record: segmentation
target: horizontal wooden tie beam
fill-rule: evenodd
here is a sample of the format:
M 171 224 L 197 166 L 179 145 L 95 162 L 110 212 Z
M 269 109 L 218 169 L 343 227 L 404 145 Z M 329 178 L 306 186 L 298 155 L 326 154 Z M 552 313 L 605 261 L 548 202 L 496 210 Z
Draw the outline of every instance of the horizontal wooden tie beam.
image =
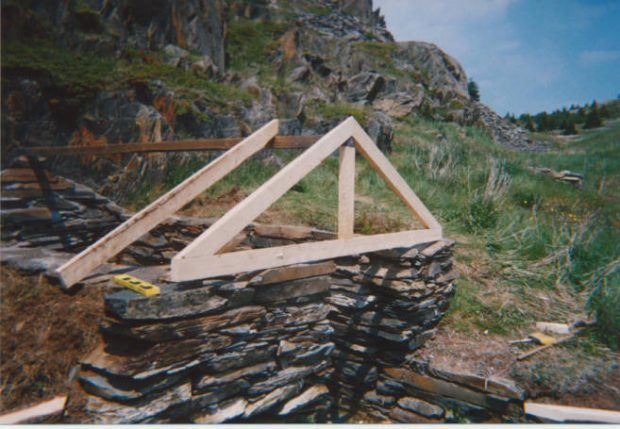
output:
M 171 280 L 176 281 L 184 281 L 235 274 L 241 271 L 253 271 L 295 264 L 319 261 L 340 257 L 401 247 L 410 247 L 418 244 L 436 241 L 442 238 L 441 230 L 426 229 L 373 235 L 369 236 L 357 236 L 347 239 L 329 240 L 274 247 L 240 251 L 216 255 L 207 255 L 190 258 L 173 259 L 171 266 Z
M 155 152 L 228 150 L 243 140 L 243 138 L 222 138 L 216 139 L 175 140 L 152 143 L 134 143 L 88 146 L 50 146 L 26 148 L 22 149 L 22 153 L 28 155 L 49 156 L 58 155 L 62 156 L 75 155 L 109 155 L 127 153 Z M 321 136 L 304 135 L 306 136 L 277 136 L 269 142 L 266 148 L 281 149 L 304 149 L 313 145 Z

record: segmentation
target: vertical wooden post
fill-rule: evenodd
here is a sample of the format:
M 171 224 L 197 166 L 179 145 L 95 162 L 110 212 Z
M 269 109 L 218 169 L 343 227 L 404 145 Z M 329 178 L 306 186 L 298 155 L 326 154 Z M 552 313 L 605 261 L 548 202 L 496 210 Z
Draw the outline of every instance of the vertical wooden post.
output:
M 354 229 L 354 206 L 355 184 L 355 157 L 356 151 L 353 143 L 350 139 L 346 144 L 340 147 L 339 177 L 338 188 L 339 192 L 338 207 L 338 239 L 348 239 L 353 237 Z

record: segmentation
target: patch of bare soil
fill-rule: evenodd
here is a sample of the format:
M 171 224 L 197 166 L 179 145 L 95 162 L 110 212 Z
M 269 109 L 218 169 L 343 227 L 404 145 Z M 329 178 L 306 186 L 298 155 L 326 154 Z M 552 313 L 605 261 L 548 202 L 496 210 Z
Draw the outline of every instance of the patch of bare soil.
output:
M 96 347 L 99 340 L 98 328 L 103 314 L 103 290 L 99 288 L 85 288 L 69 295 L 50 283 L 42 276 L 26 276 L 13 269 L 1 266 L 0 271 L 0 412 L 37 404 L 60 394 L 75 393 L 76 383 L 70 383 L 70 377 L 76 374 L 79 359 Z M 70 395 L 70 404 L 73 408 L 79 400 L 79 394 Z
M 620 355 L 601 346 L 588 334 L 583 335 L 564 345 L 554 346 L 523 361 L 517 361 L 516 356 L 536 346 L 509 346 L 510 338 L 494 335 L 459 332 L 440 324 L 437 334 L 416 353 L 416 357 L 431 361 L 433 366 L 455 371 L 469 372 L 488 377 L 497 377 L 512 380 L 518 385 L 528 391 L 530 400 L 555 404 L 616 410 L 620 410 Z

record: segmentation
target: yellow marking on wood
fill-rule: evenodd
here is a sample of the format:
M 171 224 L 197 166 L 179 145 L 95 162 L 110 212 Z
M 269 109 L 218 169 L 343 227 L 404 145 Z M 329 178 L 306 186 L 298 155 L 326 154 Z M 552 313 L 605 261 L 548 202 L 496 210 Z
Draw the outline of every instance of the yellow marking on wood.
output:
M 136 292 L 146 296 L 151 296 L 158 295 L 160 291 L 159 287 L 154 285 L 150 283 L 129 275 L 118 275 L 113 277 L 115 283 L 128 288 Z

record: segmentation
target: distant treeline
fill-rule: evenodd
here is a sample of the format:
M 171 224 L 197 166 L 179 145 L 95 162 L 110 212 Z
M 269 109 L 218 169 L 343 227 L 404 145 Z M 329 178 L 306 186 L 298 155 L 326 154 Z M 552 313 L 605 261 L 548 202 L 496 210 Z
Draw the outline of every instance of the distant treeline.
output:
M 620 99 L 602 103 L 594 101 L 592 103 L 581 106 L 577 105 L 572 105 L 568 108 L 559 109 L 549 113 L 545 111 L 539 113 L 535 115 L 527 114 L 522 114 L 517 118 L 514 114 L 507 113 L 505 118 L 514 123 L 524 127 L 530 131 L 537 131 L 541 132 L 548 131 L 561 130 L 565 135 L 577 134 L 579 128 L 586 129 L 596 128 L 602 126 L 607 119 L 620 117 Z

